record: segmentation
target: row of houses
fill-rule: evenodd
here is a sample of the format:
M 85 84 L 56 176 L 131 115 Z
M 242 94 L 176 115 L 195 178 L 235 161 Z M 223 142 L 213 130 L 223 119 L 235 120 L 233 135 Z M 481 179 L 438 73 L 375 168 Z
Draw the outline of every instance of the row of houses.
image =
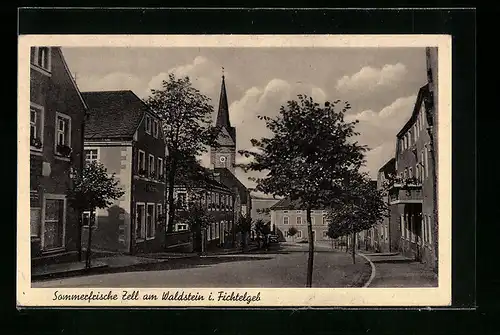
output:
M 437 145 L 433 142 L 437 135 L 436 123 L 438 111 L 438 105 L 437 48 L 426 48 L 426 54 L 427 74 L 428 82 L 420 88 L 412 114 L 410 118 L 397 134 L 395 155 L 378 170 L 377 185 L 386 195 L 384 200 L 389 206 L 390 215 L 381 222 L 367 231 L 360 233 L 360 246 L 369 249 L 382 252 L 398 252 L 436 268 L 438 259 L 437 246 L 438 233 L 437 220 L 437 158 Z
M 97 249 L 133 254 L 166 251 L 177 249 L 192 250 L 197 247 L 193 241 L 193 235 L 187 223 L 180 220 L 171 232 L 167 232 L 166 175 L 166 162 L 168 155 L 165 144 L 162 119 L 131 91 L 80 92 L 64 58 L 61 47 L 32 47 L 30 62 L 30 212 L 32 265 L 77 260 L 80 245 L 86 246 L 89 230 L 92 229 L 92 245 Z M 217 122 L 222 129 L 219 146 L 211 149 L 212 169 L 206 169 L 206 178 L 196 186 L 206 195 L 203 205 L 214 216 L 214 222 L 204 230 L 205 246 L 222 247 L 236 238 L 235 224 L 240 216 L 251 212 L 250 191 L 234 176 L 234 166 L 236 147 L 236 131 L 230 124 L 225 83 L 223 77 Z M 124 192 L 123 196 L 106 209 L 96 209 L 95 216 L 90 218 L 90 212 L 79 213 L 71 207 L 67 196 L 74 174 L 82 171 L 84 165 L 94 161 L 102 163 L 110 174 L 114 174 Z M 176 201 L 188 201 L 189 194 L 187 185 L 174 185 Z M 189 208 L 180 206 L 179 212 L 187 212 Z M 224 134 L 230 134 L 229 142 Z

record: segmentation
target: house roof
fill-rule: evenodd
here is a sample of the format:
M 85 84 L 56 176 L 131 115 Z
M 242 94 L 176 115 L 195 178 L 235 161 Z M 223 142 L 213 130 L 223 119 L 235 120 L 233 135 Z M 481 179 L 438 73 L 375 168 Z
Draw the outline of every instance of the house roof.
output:
M 418 117 L 418 114 L 424 98 L 426 94 L 428 94 L 429 90 L 429 86 L 430 85 L 426 84 L 420 88 L 417 97 L 416 102 L 414 106 L 412 114 L 410 118 L 407 122 L 402 128 L 397 135 L 397 138 L 399 138 L 405 134 L 407 130 L 411 128 L 416 121 Z
M 379 170 L 379 173 L 384 173 L 384 176 L 387 177 L 390 173 L 394 173 L 395 171 L 395 158 L 392 158 L 384 164 Z
M 154 115 L 142 100 L 130 90 L 125 90 L 121 91 L 81 92 L 89 108 L 89 115 L 85 125 L 85 139 L 96 138 L 123 138 L 132 137 L 140 124 L 146 112 L 149 112 Z
M 220 177 L 220 182 L 226 186 L 231 189 L 233 188 L 237 188 L 242 203 L 247 203 L 250 199 L 250 193 L 248 189 L 240 182 L 236 176 L 231 173 L 232 172 L 225 168 L 215 168 L 213 172 L 219 173 Z

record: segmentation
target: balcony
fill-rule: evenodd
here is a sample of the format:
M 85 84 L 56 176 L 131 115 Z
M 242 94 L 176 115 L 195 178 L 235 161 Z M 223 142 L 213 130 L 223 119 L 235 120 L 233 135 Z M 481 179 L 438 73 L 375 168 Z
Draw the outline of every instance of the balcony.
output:
M 405 203 L 423 203 L 422 185 L 421 181 L 414 178 L 409 178 L 402 182 L 395 182 L 389 190 L 389 200 L 390 204 Z

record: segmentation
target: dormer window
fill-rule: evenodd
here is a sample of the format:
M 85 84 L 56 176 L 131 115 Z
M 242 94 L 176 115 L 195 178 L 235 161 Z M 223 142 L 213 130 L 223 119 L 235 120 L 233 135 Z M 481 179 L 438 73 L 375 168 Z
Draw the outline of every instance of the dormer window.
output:
M 153 137 L 158 138 L 159 136 L 159 124 L 157 120 L 154 120 L 153 123 Z
M 145 118 L 145 129 L 146 133 L 151 135 L 152 133 L 152 120 L 150 116 L 148 115 L 146 115 Z
M 51 71 L 51 61 L 50 48 L 48 47 L 32 47 L 31 50 L 31 64 L 35 65 L 37 67 L 49 72 Z

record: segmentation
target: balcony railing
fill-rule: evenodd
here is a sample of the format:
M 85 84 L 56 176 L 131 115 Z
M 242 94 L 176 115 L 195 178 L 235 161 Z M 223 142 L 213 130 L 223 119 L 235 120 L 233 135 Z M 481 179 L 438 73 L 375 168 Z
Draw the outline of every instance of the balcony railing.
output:
M 415 180 L 410 183 L 395 183 L 392 187 L 389 192 L 389 199 L 390 203 L 397 202 L 395 201 L 402 202 L 418 202 L 423 200 L 422 185 L 419 181 Z

